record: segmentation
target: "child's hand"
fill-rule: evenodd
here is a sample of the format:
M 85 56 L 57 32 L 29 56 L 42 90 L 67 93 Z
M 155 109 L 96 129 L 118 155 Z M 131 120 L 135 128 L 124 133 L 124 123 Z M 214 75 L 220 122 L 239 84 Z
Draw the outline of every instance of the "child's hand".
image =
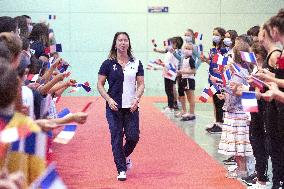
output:
M 30 89 L 34 89 L 34 90 L 38 88 L 41 84 L 39 83 L 33 82 L 35 83 L 30 83 L 26 86 L 29 87 Z
M 75 86 L 77 82 L 75 81 L 77 80 L 69 79 L 66 83 L 68 87 Z
M 87 113 L 83 112 L 79 112 L 72 114 L 72 120 L 77 123 L 82 124 L 84 124 L 86 122 L 88 115 Z
M 222 100 L 226 97 L 225 96 L 224 94 L 216 94 L 219 99 Z
M 54 121 L 46 119 L 38 119 L 40 120 L 35 120 L 35 121 L 40 128 L 44 131 L 46 131 L 46 132 L 57 128 L 59 127 L 61 127 L 54 122 Z
M 55 61 L 51 66 L 51 67 L 53 70 L 61 65 L 61 62 L 64 60 L 61 58 L 56 59 Z
M 269 89 L 269 90 L 264 93 L 261 94 L 262 98 L 265 98 L 263 99 L 269 102 L 274 99 L 276 95 L 279 91 L 279 89 L 276 83 L 272 82 L 270 82 L 268 83 Z

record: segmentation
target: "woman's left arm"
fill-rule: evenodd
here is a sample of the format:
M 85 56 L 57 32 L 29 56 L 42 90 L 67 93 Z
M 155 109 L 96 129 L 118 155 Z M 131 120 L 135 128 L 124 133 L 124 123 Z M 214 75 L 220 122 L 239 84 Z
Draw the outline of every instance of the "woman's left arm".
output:
M 137 89 L 135 98 L 131 106 L 130 111 L 133 112 L 137 109 L 139 102 L 139 101 L 142 96 L 143 95 L 145 86 L 144 81 L 144 76 L 136 76 L 137 84 Z

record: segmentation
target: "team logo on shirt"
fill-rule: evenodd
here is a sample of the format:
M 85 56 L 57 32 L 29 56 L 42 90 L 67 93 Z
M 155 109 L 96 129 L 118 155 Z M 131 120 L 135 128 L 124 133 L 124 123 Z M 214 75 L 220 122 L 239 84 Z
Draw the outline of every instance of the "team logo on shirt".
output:
M 115 63 L 113 66 L 113 69 L 114 71 L 117 70 L 116 65 Z

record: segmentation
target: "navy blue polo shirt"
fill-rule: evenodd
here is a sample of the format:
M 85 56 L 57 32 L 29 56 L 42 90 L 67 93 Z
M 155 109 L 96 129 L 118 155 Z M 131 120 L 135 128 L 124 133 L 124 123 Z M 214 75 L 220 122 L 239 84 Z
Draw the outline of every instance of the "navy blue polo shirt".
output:
M 136 76 L 144 76 L 144 71 L 143 66 L 140 60 L 131 59 L 125 66 L 124 70 L 121 65 L 115 60 L 108 59 L 103 62 L 101 66 L 98 74 L 106 76 L 109 85 L 108 94 L 118 105 L 118 108 L 130 108 L 132 102 L 136 96 Z

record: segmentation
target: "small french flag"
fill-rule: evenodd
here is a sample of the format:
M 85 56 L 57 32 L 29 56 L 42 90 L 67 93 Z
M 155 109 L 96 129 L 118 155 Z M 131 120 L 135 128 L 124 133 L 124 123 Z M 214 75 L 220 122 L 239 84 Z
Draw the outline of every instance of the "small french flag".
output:
M 47 137 L 48 137 L 45 133 L 41 132 L 37 132 L 39 133 L 32 133 L 27 137 L 14 142 L 11 145 L 11 151 L 13 151 L 25 153 L 32 155 L 35 155 L 43 159 L 47 158 L 46 157 L 47 145 Z
M 90 88 L 89 82 L 86 82 L 82 84 L 82 86 L 86 92 L 90 92 L 91 90 L 91 86 Z
M 215 85 L 212 85 L 208 90 L 208 94 L 211 98 L 215 93 L 217 93 L 218 90 L 219 92 L 219 87 Z
M 59 118 L 62 118 L 68 115 L 69 114 L 71 114 L 70 110 L 68 108 L 64 108 L 62 111 L 57 114 L 58 119 Z
M 253 63 L 257 63 L 257 60 L 255 55 L 254 52 L 246 52 L 240 51 L 242 60 L 246 62 Z
M 69 92 L 70 93 L 79 91 L 79 90 L 81 86 L 86 92 L 90 92 L 91 90 L 91 88 L 88 82 L 84 82 L 86 83 L 81 84 L 83 83 L 78 83 L 74 86 L 73 87 Z
M 199 40 L 202 40 L 203 36 L 203 34 L 196 32 L 195 31 L 194 36 L 195 38 Z
M 67 70 L 70 65 L 66 62 L 62 62 L 57 68 L 58 69 L 60 73 L 62 73 L 66 71 L 67 71 Z
M 67 187 L 62 180 L 56 170 L 56 168 L 55 163 L 51 163 L 47 168 L 43 174 L 35 181 L 31 184 L 29 188 L 32 189 L 36 189 L 40 188 L 45 189 L 67 189 Z
M 227 84 L 227 82 L 228 84 L 231 79 L 232 78 L 231 73 L 229 69 L 226 70 L 226 71 L 222 73 L 223 86 L 226 86 Z
M 246 112 L 258 112 L 258 106 L 255 92 L 242 92 L 241 103 L 242 101 L 243 110 Z
M 233 69 L 235 73 L 237 73 L 241 72 L 241 70 L 239 66 L 235 63 L 234 63 L 232 64 L 231 64 Z
M 53 141 L 57 143 L 65 144 L 69 143 L 72 138 L 74 137 L 77 126 L 75 125 L 66 125 L 63 130 L 59 133 Z
M 60 44 L 54 44 L 56 45 L 52 45 L 46 48 L 45 48 L 44 52 L 47 54 L 57 52 L 62 52 L 62 45 Z
M 53 19 L 54 21 L 56 19 L 56 15 L 49 15 L 49 20 Z
M 208 93 L 209 88 L 208 90 L 208 88 L 205 88 L 202 93 L 202 94 L 199 98 L 200 101 L 204 103 L 206 103 L 207 102 L 209 97 L 210 97 Z

